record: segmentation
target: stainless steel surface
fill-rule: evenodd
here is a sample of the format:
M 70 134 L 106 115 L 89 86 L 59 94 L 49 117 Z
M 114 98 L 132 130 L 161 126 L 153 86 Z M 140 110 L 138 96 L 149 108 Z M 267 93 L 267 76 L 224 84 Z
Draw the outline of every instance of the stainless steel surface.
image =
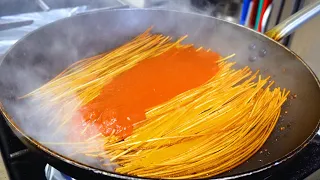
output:
M 63 9 L 57 9 L 44 12 L 38 12 L 22 14 L 10 16 L 5 16 L 1 17 L 2 22 L 3 21 L 21 21 L 30 20 L 34 21 L 31 24 L 17 28 L 9 29 L 2 31 L 0 31 L 0 54 L 4 54 L 6 50 L 19 40 L 21 38 L 25 35 L 34 30 L 51 22 L 67 17 L 71 16 L 78 13 L 87 11 L 89 7 L 85 6 L 80 6 L 82 7 L 67 8 Z
M 5 53 L 5 51 L 21 38 L 28 33 L 34 30 L 51 22 L 83 12 L 87 12 L 89 10 L 96 10 L 100 9 L 113 7 L 114 8 L 125 5 L 116 0 L 110 0 L 106 1 L 100 0 L 92 1 L 88 1 L 88 5 L 79 6 L 70 8 L 52 9 L 50 11 L 34 12 L 20 14 L 5 16 L 0 17 L 0 21 L 3 22 L 21 21 L 32 20 L 33 23 L 19 28 L 9 29 L 0 32 L 0 55 Z M 66 3 L 65 6 L 67 6 L 71 4 L 75 4 L 80 3 L 87 0 L 68 0 L 69 3 Z M 52 6 L 57 4 L 62 7 L 61 3 L 66 0 L 60 1 L 45 1 Z
M 12 127 L 20 134 L 19 138 L 26 138 L 29 143 L 48 155 L 80 168 L 112 176 L 119 176 L 109 171 L 101 171 L 96 165 L 88 164 L 96 168 L 89 167 L 87 162 L 83 162 L 79 159 L 67 159 L 67 155 L 52 146 L 46 146 L 38 142 L 46 138 L 58 138 L 50 136 L 54 128 L 46 126 L 46 122 L 38 119 L 25 119 L 24 113 L 29 113 L 33 107 L 21 108 L 18 112 L 16 108 L 23 106 L 23 102 L 18 101 L 13 97 L 18 97 L 38 87 L 60 72 L 69 65 L 78 60 L 116 47 L 142 32 L 150 26 L 154 26 L 153 33 L 162 33 L 176 38 L 188 34 L 189 36 L 185 43 L 192 43 L 196 46 L 202 46 L 210 48 L 224 56 L 236 53 L 236 57 L 232 60 L 237 62 L 236 68 L 248 66 L 255 70 L 260 69 L 263 76 L 270 76 L 276 81 L 276 85 L 290 90 L 294 94 L 299 95 L 296 99 L 291 101 L 283 109 L 289 113 L 283 115 L 270 137 L 262 148 L 268 150 L 269 155 L 257 153 L 245 163 L 224 175 L 231 176 L 239 173 L 243 176 L 249 175 L 257 169 L 261 168 L 265 169 L 275 166 L 293 156 L 296 152 L 304 147 L 313 136 L 318 129 L 318 124 L 320 117 L 320 94 L 319 83 L 310 69 L 298 56 L 278 43 L 262 35 L 244 27 L 214 18 L 195 14 L 161 10 L 137 10 L 121 10 L 99 11 L 72 17 L 49 25 L 39 29 L 21 40 L 9 51 L 0 67 L 0 97 L 5 115 Z M 286 131 L 279 131 L 282 126 L 289 127 Z M 41 127 L 38 131 L 34 131 L 34 127 Z M 44 138 L 43 134 L 50 135 Z
M 43 0 L 36 0 L 36 2 L 43 11 L 47 11 L 51 9 L 50 8 Z
M 15 20 L 9 21 L 1 20 L 0 18 L 0 31 L 16 28 L 23 26 L 25 26 L 29 25 L 33 23 L 33 20 Z
M 218 1 L 210 1 L 188 0 L 173 0 L 175 1 L 169 0 L 121 0 L 122 3 L 128 4 L 133 7 L 142 8 L 156 8 L 170 10 L 175 10 L 183 12 L 191 12 L 208 15 L 212 16 L 235 23 L 239 23 L 239 18 L 242 5 L 241 0 L 230 0 L 226 1 L 222 0 Z
M 294 50 L 297 54 L 303 58 L 306 62 L 313 70 L 318 77 L 319 79 L 320 77 L 320 58 L 319 60 L 320 54 L 319 48 L 320 46 L 320 38 L 319 34 L 320 30 L 320 16 L 317 16 L 309 22 L 300 28 L 295 32 L 291 42 L 290 49 Z M 315 1 L 316 0 L 305 0 L 305 4 L 309 4 Z
M 121 5 L 119 6 L 108 7 L 102 8 L 92 9 L 82 12 L 76 13 L 76 15 L 86 14 L 87 13 L 91 13 L 95 11 L 102 11 L 107 10 L 118 9 L 122 9 L 129 8 L 129 5 Z
M 307 21 L 319 14 L 320 10 L 320 0 L 317 1 L 305 7 L 301 10 L 299 11 L 271 29 L 266 32 L 265 34 L 270 37 L 277 41 L 278 41 L 290 34 L 299 27 Z

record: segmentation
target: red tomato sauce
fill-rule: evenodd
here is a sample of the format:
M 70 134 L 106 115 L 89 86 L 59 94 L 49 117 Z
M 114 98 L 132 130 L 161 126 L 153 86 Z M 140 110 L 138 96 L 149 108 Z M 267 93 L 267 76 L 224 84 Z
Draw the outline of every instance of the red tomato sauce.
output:
M 126 71 L 115 78 L 103 88 L 101 94 L 89 103 L 78 110 L 80 116 L 74 116 L 73 120 L 79 125 L 85 127 L 89 122 L 90 126 L 86 131 L 86 135 L 91 136 L 97 133 L 96 130 L 105 135 L 110 135 L 114 130 L 114 134 L 124 138 L 130 135 L 134 124 L 145 119 L 145 110 L 153 107 L 169 100 L 175 96 L 193 88 L 200 86 L 214 76 L 219 69 L 216 62 L 219 58 L 219 54 L 212 52 L 207 52 L 203 50 L 197 51 L 192 46 L 191 48 L 181 49 L 174 48 L 156 57 L 150 58 L 143 61 L 134 67 Z

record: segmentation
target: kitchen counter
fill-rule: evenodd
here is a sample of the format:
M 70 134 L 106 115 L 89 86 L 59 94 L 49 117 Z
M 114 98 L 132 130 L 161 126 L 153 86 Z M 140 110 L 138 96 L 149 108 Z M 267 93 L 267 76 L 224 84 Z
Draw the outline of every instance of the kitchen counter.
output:
M 0 180 L 8 180 L 9 179 L 7 174 L 6 169 L 1 156 L 0 157 Z

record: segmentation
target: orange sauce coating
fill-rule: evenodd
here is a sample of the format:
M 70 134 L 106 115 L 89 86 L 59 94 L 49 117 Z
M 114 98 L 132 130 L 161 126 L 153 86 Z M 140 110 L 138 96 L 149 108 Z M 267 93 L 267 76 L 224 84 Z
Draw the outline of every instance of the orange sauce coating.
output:
M 79 115 L 73 118 L 82 128 L 90 123 L 90 127 L 86 131 L 87 136 L 91 136 L 97 133 L 96 130 L 105 135 L 110 135 L 114 130 L 114 134 L 124 138 L 130 135 L 134 124 L 145 119 L 145 110 L 165 102 L 178 95 L 190 89 L 200 86 L 213 77 L 218 70 L 216 60 L 220 59 L 218 54 L 213 52 L 207 52 L 203 50 L 197 51 L 194 47 L 181 49 L 174 48 L 156 57 L 150 58 L 143 61 L 137 65 L 113 79 L 109 84 L 105 85 L 100 95 L 86 105 L 79 109 Z

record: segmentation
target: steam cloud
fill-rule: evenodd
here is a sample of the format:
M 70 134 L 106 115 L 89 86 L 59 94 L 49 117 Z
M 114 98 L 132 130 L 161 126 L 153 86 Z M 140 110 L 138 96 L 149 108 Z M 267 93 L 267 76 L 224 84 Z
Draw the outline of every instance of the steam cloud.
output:
M 60 129 L 59 133 L 54 133 L 60 124 L 56 123 L 47 124 L 53 115 L 60 121 L 64 114 L 60 112 L 54 107 L 46 108 L 42 107 L 45 102 L 32 98 L 20 100 L 15 99 L 39 87 L 43 84 L 47 82 L 69 65 L 78 60 L 115 47 L 127 41 L 129 37 L 122 37 L 123 34 L 129 36 L 137 35 L 147 28 L 150 24 L 142 22 L 140 18 L 149 18 L 147 17 L 132 17 L 128 16 L 119 19 L 128 22 L 111 24 L 108 26 L 117 26 L 109 32 L 107 24 L 101 25 L 97 22 L 95 28 L 106 28 L 106 38 L 102 38 L 100 42 L 92 45 L 87 43 L 88 34 L 81 34 L 81 27 L 68 25 L 62 28 L 66 31 L 67 36 L 63 36 L 63 42 L 55 39 L 46 37 L 49 41 L 43 44 L 41 39 L 37 40 L 32 43 L 29 42 L 21 43 L 17 46 L 23 50 L 22 54 L 8 54 L 6 57 L 14 62 L 3 62 L 0 68 L 0 86 L 3 91 L 1 96 L 1 100 L 7 112 L 14 118 L 15 122 L 26 134 L 39 142 L 59 142 L 74 143 L 69 139 L 70 134 L 71 124 L 67 123 Z M 232 42 L 241 41 L 245 44 L 249 44 L 247 39 L 234 32 L 236 31 L 227 27 L 219 26 L 219 24 L 208 24 L 208 21 L 195 21 L 186 19 L 187 23 L 182 22 L 172 14 L 163 19 L 154 22 L 161 22 L 154 25 L 154 32 L 159 32 L 177 37 L 192 32 L 191 36 L 187 39 L 185 43 L 194 43 L 214 50 L 218 52 L 223 56 L 237 53 L 237 59 L 248 59 L 247 51 L 242 50 L 237 43 L 232 44 Z M 70 145 L 61 145 L 45 144 L 48 148 L 64 156 L 68 156 L 78 150 L 78 147 Z M 81 156 L 71 156 L 70 158 L 85 164 L 99 168 L 103 168 L 99 159 L 80 155 Z M 179 11 L 189 12 L 194 10 L 189 1 L 179 1 Z M 199 10 L 198 8 L 197 12 L 206 15 L 210 15 L 212 9 Z M 60 31 L 61 29 L 57 28 L 41 34 L 49 36 L 55 31 Z M 83 44 L 87 49 L 79 49 L 79 44 Z M 133 28 L 129 29 L 121 26 L 122 23 Z M 89 34 L 94 38 L 101 38 L 96 34 Z M 50 46 L 43 52 L 42 46 Z M 43 56 L 54 57 L 56 59 L 47 59 Z M 68 54 L 59 54 L 67 49 Z M 242 62 L 238 60 L 238 64 L 242 67 Z M 112 35 L 116 32 L 120 34 L 116 36 Z M 77 34 L 77 36 L 68 36 L 68 35 Z M 66 109 L 63 111 L 67 112 L 70 110 Z M 108 170 L 113 170 L 110 166 Z M 49 61 L 44 63 L 42 60 Z M 94 144 L 100 146 L 103 144 Z M 86 24 L 81 25 L 86 26 Z

